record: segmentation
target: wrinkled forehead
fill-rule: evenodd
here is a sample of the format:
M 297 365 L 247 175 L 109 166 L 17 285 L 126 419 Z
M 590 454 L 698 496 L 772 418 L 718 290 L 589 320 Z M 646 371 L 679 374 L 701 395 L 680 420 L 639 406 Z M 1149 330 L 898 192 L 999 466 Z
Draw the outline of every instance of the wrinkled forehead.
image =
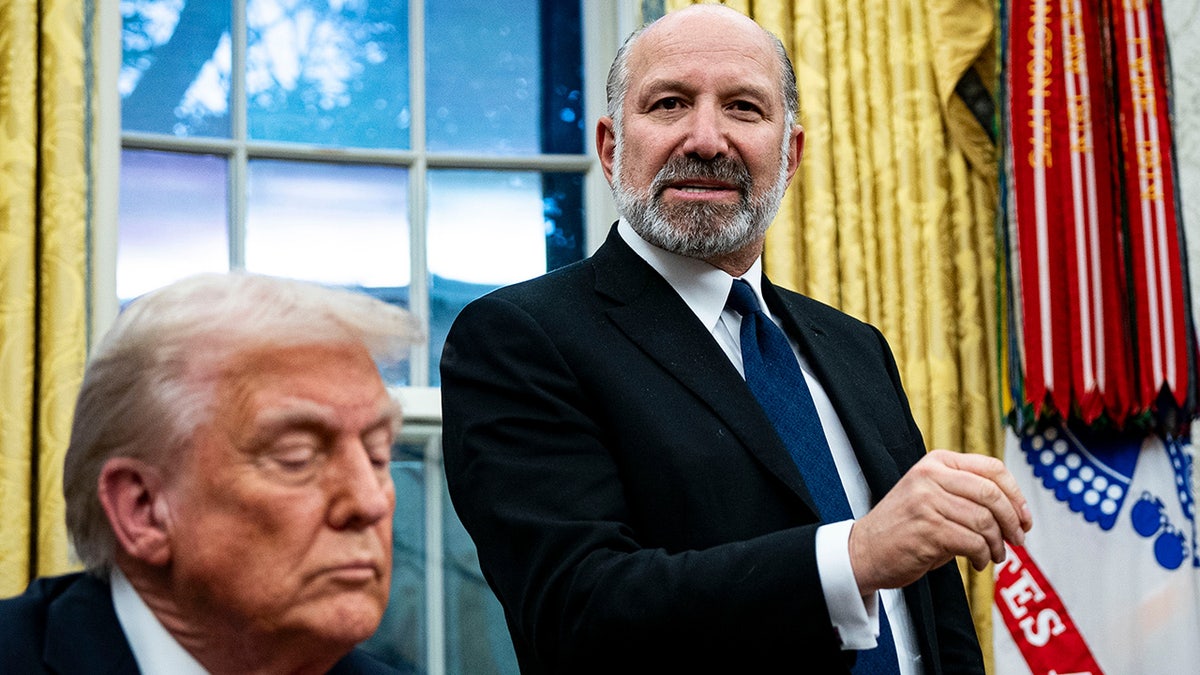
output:
M 368 393 L 386 395 L 386 390 L 377 365 L 364 345 L 352 340 L 297 340 L 293 342 L 252 342 L 241 344 L 212 344 L 198 347 L 189 355 L 184 380 L 206 388 L 221 400 L 212 402 L 220 406 L 229 404 L 226 398 L 232 396 L 253 397 L 259 390 L 298 386 L 297 382 L 325 383 L 324 388 L 361 390 Z
M 210 365 L 208 372 L 197 376 L 207 380 L 211 410 L 210 422 L 237 438 L 263 434 L 292 425 L 328 429 L 372 427 L 384 422 L 397 432 L 401 418 L 397 403 L 388 393 L 376 366 L 365 348 L 355 343 L 318 343 L 278 347 L 260 347 L 239 351 Z
M 648 78 L 670 76 L 671 71 L 685 74 L 689 71 L 704 73 L 715 63 L 726 64 L 734 68 L 739 79 L 778 83 L 780 64 L 774 40 L 767 32 L 747 17 L 729 9 L 718 6 L 693 6 L 697 11 L 685 10 L 668 15 L 645 29 L 630 46 L 628 63 L 630 82 L 635 85 Z

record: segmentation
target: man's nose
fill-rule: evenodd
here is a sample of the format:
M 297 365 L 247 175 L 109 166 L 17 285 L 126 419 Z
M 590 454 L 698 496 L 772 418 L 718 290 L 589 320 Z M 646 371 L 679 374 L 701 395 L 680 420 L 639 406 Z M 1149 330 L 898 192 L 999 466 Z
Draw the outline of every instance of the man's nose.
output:
M 391 515 L 394 503 L 392 496 L 394 489 L 390 473 L 386 468 L 380 468 L 374 465 L 362 444 L 355 442 L 356 447 L 340 454 L 327 480 L 331 500 L 329 514 L 330 525 L 336 529 L 359 529 L 367 527 Z
M 709 160 L 728 154 L 729 146 L 725 119 L 719 106 L 715 105 L 697 105 L 688 117 L 688 127 L 682 149 L 685 155 L 692 155 L 704 160 Z

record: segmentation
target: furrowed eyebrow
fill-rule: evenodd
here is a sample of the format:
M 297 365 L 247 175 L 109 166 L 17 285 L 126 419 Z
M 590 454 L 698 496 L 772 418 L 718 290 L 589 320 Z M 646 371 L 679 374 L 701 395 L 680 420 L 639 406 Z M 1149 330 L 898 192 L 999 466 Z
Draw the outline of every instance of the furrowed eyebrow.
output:
M 247 439 L 243 450 L 252 452 L 269 447 L 274 441 L 287 432 L 304 431 L 323 435 L 336 428 L 336 419 L 332 412 L 319 406 L 313 405 L 303 407 L 299 409 L 292 407 L 262 411 L 254 418 L 252 435 Z
M 378 411 L 377 421 L 371 424 L 369 428 L 374 428 L 379 424 L 387 423 L 390 426 L 394 434 L 398 435 L 403 422 L 402 409 L 400 403 L 393 395 L 389 394 L 387 397 L 386 402 L 382 402 Z
M 333 427 L 337 425 L 337 417 L 333 410 L 325 406 L 306 401 L 291 403 L 287 405 L 262 411 L 255 417 L 254 424 L 256 428 L 264 430 L 281 430 L 302 427 Z
M 655 93 L 668 90 L 686 91 L 694 88 L 684 81 L 675 79 L 665 78 L 656 78 L 648 81 L 643 87 L 643 91 L 650 93 Z
M 293 401 L 286 405 L 260 411 L 253 422 L 255 430 L 252 440 L 255 444 L 265 443 L 279 434 L 289 430 L 300 429 L 316 431 L 336 431 L 342 428 L 339 417 L 332 408 L 310 401 Z M 390 396 L 378 405 L 373 417 L 363 428 L 365 433 L 386 426 L 394 433 L 398 433 L 401 423 L 400 405 Z

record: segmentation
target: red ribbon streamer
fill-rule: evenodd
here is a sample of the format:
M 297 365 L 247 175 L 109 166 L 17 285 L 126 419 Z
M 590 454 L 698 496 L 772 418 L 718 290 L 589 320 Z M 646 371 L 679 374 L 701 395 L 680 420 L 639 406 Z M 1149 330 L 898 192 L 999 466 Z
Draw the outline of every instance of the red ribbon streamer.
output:
M 1175 406 L 1185 407 L 1191 385 L 1190 339 L 1181 239 L 1177 220 L 1161 6 L 1152 0 L 1014 0 L 1009 5 L 1006 56 L 1008 119 L 1009 231 L 1014 246 L 1010 262 L 1014 293 L 1013 318 L 1022 366 L 1015 402 L 1031 406 L 1036 417 L 1051 412 L 1092 424 L 1104 415 L 1121 427 L 1129 417 L 1153 410 L 1163 388 L 1172 394 Z
M 1180 247 L 1172 157 L 1171 127 L 1167 106 L 1167 89 L 1161 5 L 1145 0 L 1122 0 L 1110 3 L 1115 76 L 1119 94 L 1121 143 L 1125 158 L 1126 208 L 1135 313 L 1133 324 L 1137 340 L 1139 359 L 1138 396 L 1146 405 L 1151 405 L 1164 387 L 1172 393 L 1178 406 L 1184 403 L 1189 385 L 1187 325 Z
M 1128 341 L 1125 337 L 1119 231 L 1120 223 L 1112 203 L 1115 190 L 1111 116 L 1107 110 L 1111 96 L 1105 71 L 1099 18 L 1091 0 L 1063 0 L 1062 26 L 1065 94 L 1068 130 L 1067 166 L 1062 169 L 1069 187 L 1067 207 L 1073 211 L 1072 230 L 1066 233 L 1066 268 L 1071 307 L 1070 326 L 1072 368 L 1072 388 L 1082 421 L 1091 424 L 1103 413 L 1122 421 L 1129 411 L 1127 394 L 1131 377 Z
M 1068 297 L 1056 291 L 1065 287 L 1065 269 L 1056 259 L 1063 247 L 1061 223 L 1071 213 L 1062 211 L 1061 193 L 1055 163 L 1057 150 L 1065 141 L 1065 109 L 1061 59 L 1057 59 L 1060 14 L 1053 0 L 1029 0 L 1013 5 L 1010 34 L 1014 43 L 1010 57 L 1011 160 L 1022 308 L 1026 397 L 1037 409 L 1048 399 L 1057 410 L 1070 410 L 1070 342 L 1063 317 L 1069 316 Z

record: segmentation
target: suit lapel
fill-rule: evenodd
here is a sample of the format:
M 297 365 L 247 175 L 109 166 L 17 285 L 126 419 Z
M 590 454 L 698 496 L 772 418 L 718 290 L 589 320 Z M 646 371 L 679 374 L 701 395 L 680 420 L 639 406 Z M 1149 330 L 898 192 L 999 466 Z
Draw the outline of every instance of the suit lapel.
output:
M 96 673 L 102 675 L 137 675 L 138 669 L 129 644 L 121 628 L 112 603 L 111 592 L 107 583 L 84 573 L 73 585 L 50 604 L 47 617 L 44 661 L 52 672 L 69 673 Z
M 814 322 L 801 305 L 782 293 L 764 278 L 763 291 L 773 312 L 780 316 L 786 332 L 793 337 L 823 386 L 845 430 L 872 493 L 877 499 L 887 492 L 900 478 L 899 468 L 880 437 L 876 424 L 871 417 L 872 405 L 862 400 L 862 387 L 853 380 L 862 368 L 856 361 L 857 356 L 846 349 L 841 342 Z
M 596 291 L 618 303 L 606 312 L 615 325 L 637 346 L 709 407 L 764 466 L 801 498 L 815 516 L 816 507 L 796 467 L 765 414 L 736 370 L 709 332 L 665 280 L 623 242 L 614 230 L 605 244 L 592 258 L 596 271 Z

